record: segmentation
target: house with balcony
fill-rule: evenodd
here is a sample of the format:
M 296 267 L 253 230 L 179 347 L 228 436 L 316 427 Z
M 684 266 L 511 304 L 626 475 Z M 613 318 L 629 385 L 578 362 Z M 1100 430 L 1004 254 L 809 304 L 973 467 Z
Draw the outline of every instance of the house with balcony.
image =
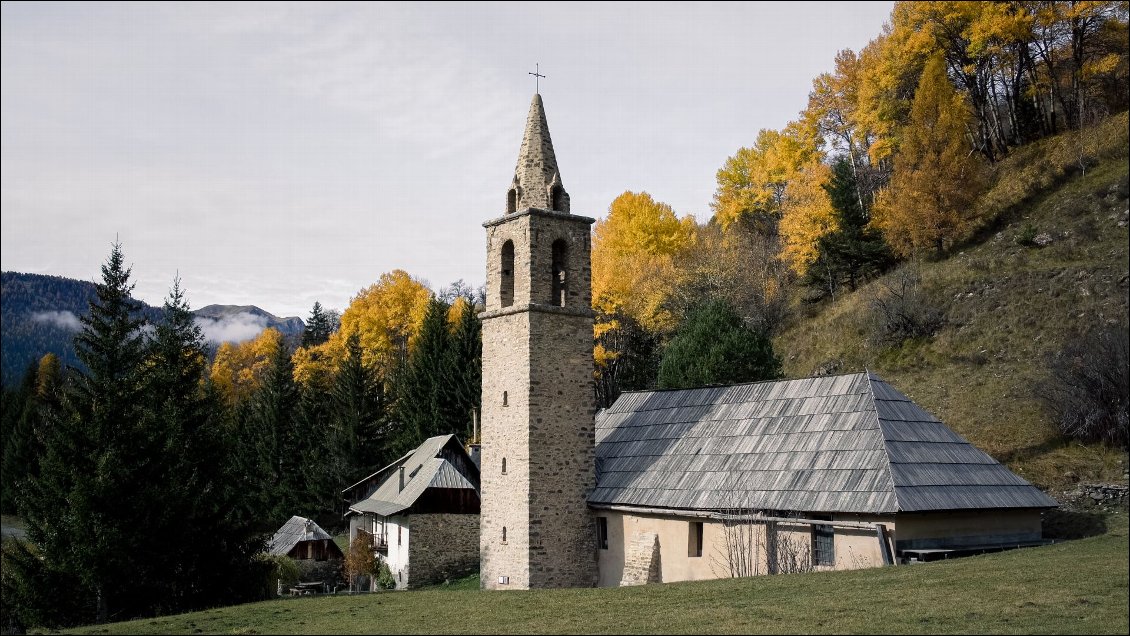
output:
M 478 570 L 479 564 L 479 542 L 480 484 L 478 468 L 454 434 L 429 438 L 414 450 L 342 491 L 346 503 L 351 543 L 359 533 L 368 536 L 380 559 L 387 564 L 399 590 L 465 576 Z

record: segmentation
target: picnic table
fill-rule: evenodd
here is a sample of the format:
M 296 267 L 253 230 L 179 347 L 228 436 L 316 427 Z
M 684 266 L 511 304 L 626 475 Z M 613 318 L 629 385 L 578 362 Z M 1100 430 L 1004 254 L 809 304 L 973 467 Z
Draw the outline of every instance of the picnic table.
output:
M 295 586 L 290 588 L 290 593 L 292 596 L 303 595 L 312 595 L 324 589 L 324 584 L 321 582 L 300 582 L 295 584 Z

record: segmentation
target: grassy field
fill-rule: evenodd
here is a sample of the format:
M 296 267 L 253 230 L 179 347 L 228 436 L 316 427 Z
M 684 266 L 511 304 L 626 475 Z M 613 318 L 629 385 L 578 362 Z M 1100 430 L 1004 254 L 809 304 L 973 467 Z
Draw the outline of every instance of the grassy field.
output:
M 1046 546 L 942 562 L 878 569 L 654 585 L 633 588 L 483 592 L 473 588 L 473 580 L 425 590 L 365 595 L 285 599 L 174 616 L 83 628 L 69 633 L 98 634 L 152 634 L 485 633 L 718 633 L 741 634 L 831 633 L 991 633 L 1127 634 L 1128 625 L 1128 537 L 1126 512 L 1109 516 L 1105 535 Z

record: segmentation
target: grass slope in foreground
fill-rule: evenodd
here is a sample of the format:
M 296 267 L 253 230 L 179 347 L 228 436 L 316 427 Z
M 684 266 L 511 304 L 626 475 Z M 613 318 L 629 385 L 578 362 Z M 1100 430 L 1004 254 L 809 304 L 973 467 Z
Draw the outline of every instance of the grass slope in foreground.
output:
M 151 634 L 486 633 L 735 633 L 993 633 L 1126 634 L 1128 630 L 1128 538 L 1126 512 L 1109 517 L 1109 531 L 1101 536 L 1047 546 L 934 563 L 857 571 L 771 576 L 624 588 L 489 592 L 436 588 L 428 590 L 368 595 L 285 599 L 174 616 L 83 628 L 73 633 Z

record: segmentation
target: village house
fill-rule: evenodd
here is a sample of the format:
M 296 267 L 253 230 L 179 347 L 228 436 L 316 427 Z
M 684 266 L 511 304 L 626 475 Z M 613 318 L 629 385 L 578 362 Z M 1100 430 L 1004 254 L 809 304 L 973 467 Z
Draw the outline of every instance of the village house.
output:
M 298 516 L 292 516 L 284 525 L 277 530 L 268 543 L 268 553 L 275 555 L 284 555 L 294 559 L 298 566 L 300 582 L 317 582 L 329 587 L 335 585 L 341 577 L 344 555 L 331 536 L 312 520 Z
M 366 535 L 381 559 L 390 568 L 398 590 L 470 575 L 478 568 L 479 513 L 480 509 L 478 468 L 453 434 L 428 438 L 417 448 L 385 467 L 342 491 L 347 504 L 351 544 L 359 534 Z
M 594 413 L 590 232 L 594 219 L 572 214 L 556 160 L 540 95 L 535 94 L 529 110 L 519 158 L 501 216 L 486 222 L 487 292 L 483 320 L 480 575 L 484 589 L 606 586 L 713 578 L 785 571 L 858 568 L 1039 543 L 1041 511 L 1057 503 L 975 447 L 872 373 L 681 390 L 624 393 L 606 412 Z

